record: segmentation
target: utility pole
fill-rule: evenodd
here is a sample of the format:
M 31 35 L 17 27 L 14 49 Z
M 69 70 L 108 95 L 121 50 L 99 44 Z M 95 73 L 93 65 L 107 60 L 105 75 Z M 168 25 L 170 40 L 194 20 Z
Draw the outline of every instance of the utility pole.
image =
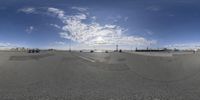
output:
M 71 52 L 71 39 L 70 41 L 69 48 L 69 52 Z
M 116 46 L 116 50 L 118 53 L 118 43 Z

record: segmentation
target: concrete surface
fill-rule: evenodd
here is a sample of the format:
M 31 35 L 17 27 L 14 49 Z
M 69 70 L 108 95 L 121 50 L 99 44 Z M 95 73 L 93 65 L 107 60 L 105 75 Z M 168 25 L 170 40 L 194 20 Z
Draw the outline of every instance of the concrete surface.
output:
M 170 56 L 153 56 L 130 53 L 95 53 L 63 52 L 58 52 L 42 52 L 39 54 L 31 54 L 20 52 L 0 52 L 0 100 L 199 100 L 200 98 L 200 54 L 182 54 Z

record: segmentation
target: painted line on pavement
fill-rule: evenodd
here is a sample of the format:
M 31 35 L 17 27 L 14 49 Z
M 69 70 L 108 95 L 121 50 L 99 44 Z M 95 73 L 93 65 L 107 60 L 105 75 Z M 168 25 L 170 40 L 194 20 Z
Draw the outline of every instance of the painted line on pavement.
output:
M 77 56 L 83 59 L 94 63 L 95 61 L 95 60 L 81 56 Z

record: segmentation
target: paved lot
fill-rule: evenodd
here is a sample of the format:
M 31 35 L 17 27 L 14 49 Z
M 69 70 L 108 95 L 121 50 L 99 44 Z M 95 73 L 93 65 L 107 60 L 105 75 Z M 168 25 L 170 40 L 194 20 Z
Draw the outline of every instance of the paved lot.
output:
M 43 52 L 39 54 L 31 54 L 16 52 L 0 52 L 0 100 L 196 100 L 200 99 L 200 54 L 185 54 L 170 56 L 147 56 L 138 54 L 122 53 L 100 53 L 58 52 Z

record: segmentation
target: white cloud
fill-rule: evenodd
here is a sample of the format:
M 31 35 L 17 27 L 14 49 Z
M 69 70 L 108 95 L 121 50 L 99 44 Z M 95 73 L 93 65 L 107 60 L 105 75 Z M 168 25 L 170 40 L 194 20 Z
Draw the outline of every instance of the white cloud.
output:
M 19 12 L 23 12 L 28 14 L 32 13 L 36 13 L 36 9 L 32 7 L 25 7 L 27 8 L 23 8 L 18 10 Z
M 11 46 L 11 43 L 4 42 L 0 42 L 0 47 L 6 47 Z
M 45 49 L 54 48 L 54 49 L 65 50 L 69 48 L 69 44 L 65 43 L 67 42 L 61 41 L 57 41 L 52 43 L 51 43 L 43 48 Z
M 60 10 L 59 9 L 50 7 L 49 9 L 48 7 L 48 12 L 55 15 L 60 18 L 63 18 L 64 16 L 64 11 Z
M 0 42 L 0 50 L 8 50 L 12 48 L 21 47 L 17 44 L 15 44 L 7 42 Z
M 65 45 L 67 43 L 60 41 L 55 42 L 56 45 Z
M 156 12 L 161 10 L 162 9 L 158 6 L 149 6 L 151 7 L 147 7 L 147 10 L 151 11 L 155 11 Z
M 128 21 L 129 17 L 125 17 L 124 20 L 124 21 Z
M 32 33 L 35 28 L 33 26 L 29 26 L 25 31 L 30 34 L 31 33 Z
M 108 19 L 109 21 L 114 23 L 123 21 L 126 22 L 128 21 L 129 17 L 120 15 L 116 15 L 115 17 L 114 15 L 112 16 L 107 17 L 107 21 Z
M 113 24 L 105 24 L 103 25 L 95 21 L 96 17 L 97 16 L 89 16 L 88 12 L 86 12 L 88 9 L 89 8 L 72 7 L 72 9 L 80 11 L 80 12 L 77 13 L 72 15 L 67 15 L 66 16 L 65 11 L 62 10 L 57 8 L 49 7 L 48 9 L 47 7 L 47 12 L 44 12 L 44 14 L 50 15 L 55 17 L 59 19 L 63 22 L 64 25 L 63 26 L 59 26 L 55 24 L 50 24 L 53 26 L 61 29 L 61 31 L 63 31 L 58 34 L 63 38 L 71 40 L 75 42 L 77 42 L 83 45 L 90 45 L 90 46 L 94 45 L 98 46 L 109 45 L 113 45 L 117 44 L 121 45 L 125 45 L 134 46 L 132 45 L 139 46 L 145 46 L 150 44 L 154 44 L 157 42 L 154 40 L 147 40 L 146 38 L 142 37 L 135 36 L 131 35 L 125 35 L 125 32 L 127 32 L 127 29 L 121 27 L 121 26 Z M 84 21 L 90 19 L 89 18 L 94 20 L 92 22 L 88 23 L 87 21 L 87 23 Z M 117 16 L 117 19 L 122 18 L 121 16 Z M 128 17 L 127 17 L 123 19 L 128 21 Z M 34 29 L 33 27 L 32 30 Z
M 130 36 L 124 35 L 124 34 L 126 31 L 127 30 L 117 25 L 110 24 L 100 25 L 100 24 L 96 22 L 86 23 L 82 22 L 85 20 L 89 17 L 87 14 L 83 13 L 78 13 L 74 15 L 65 15 L 63 10 L 62 10 L 55 8 L 51 8 L 55 10 L 49 12 L 54 12 L 54 16 L 55 15 L 65 24 L 62 28 L 63 32 L 59 33 L 62 38 L 64 38 L 72 40 L 76 42 L 77 42 L 90 45 L 111 45 L 115 44 L 128 45 L 145 45 L 154 44 L 156 43 L 155 39 L 154 41 L 150 41 L 142 37 Z M 62 17 L 58 15 L 62 14 Z M 101 40 L 97 40 L 100 38 L 101 38 Z
M 143 30 L 149 35 L 151 35 L 156 34 L 154 32 L 148 29 Z
M 92 16 L 91 19 L 96 20 L 97 19 L 96 16 Z
M 56 24 L 49 24 L 52 26 L 56 28 L 61 29 L 61 26 L 60 26 Z
M 88 9 L 89 8 L 79 7 L 71 7 L 71 9 L 77 10 L 81 12 L 87 11 Z
M 107 21 L 108 20 L 115 23 L 121 20 L 125 20 L 126 19 L 121 16 L 122 15 L 117 15 L 115 16 L 111 16 L 107 17 Z

